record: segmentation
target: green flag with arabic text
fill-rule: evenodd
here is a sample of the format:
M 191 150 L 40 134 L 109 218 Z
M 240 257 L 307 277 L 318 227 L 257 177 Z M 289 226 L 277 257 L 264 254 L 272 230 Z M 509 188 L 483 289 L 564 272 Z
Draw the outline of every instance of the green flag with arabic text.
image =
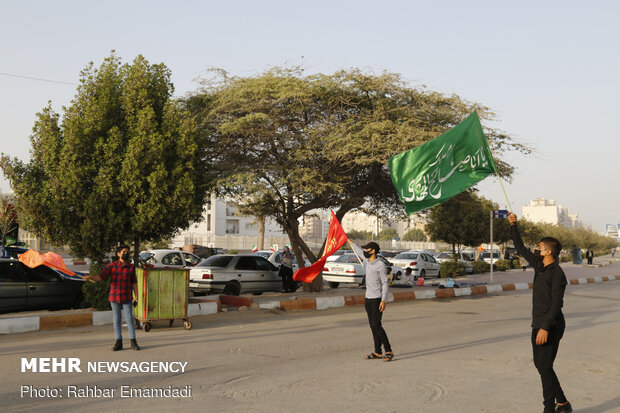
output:
M 389 159 L 389 164 L 392 181 L 408 214 L 414 213 L 441 203 L 460 193 L 496 171 L 496 167 L 483 132 L 478 115 L 474 112 L 457 126 L 434 139 L 408 151 L 395 155 Z

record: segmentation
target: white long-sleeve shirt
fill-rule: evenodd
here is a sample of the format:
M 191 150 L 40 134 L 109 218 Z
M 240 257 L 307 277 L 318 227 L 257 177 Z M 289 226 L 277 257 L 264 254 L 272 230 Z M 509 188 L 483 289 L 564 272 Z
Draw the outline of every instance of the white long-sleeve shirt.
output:
M 352 243 L 350 243 L 359 257 L 363 260 L 363 264 L 365 268 L 365 278 L 366 290 L 365 297 L 369 299 L 381 298 L 382 301 L 387 301 L 388 295 L 388 281 L 386 267 L 384 263 L 379 259 L 375 259 L 372 263 L 368 259 L 364 257 L 364 251 L 358 246 Z

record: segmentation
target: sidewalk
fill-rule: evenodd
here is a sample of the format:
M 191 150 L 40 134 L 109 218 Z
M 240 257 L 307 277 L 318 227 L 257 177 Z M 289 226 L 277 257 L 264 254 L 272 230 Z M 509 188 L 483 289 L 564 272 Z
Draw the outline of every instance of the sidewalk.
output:
M 258 296 L 251 295 L 233 296 L 218 295 L 203 297 L 191 297 L 187 316 L 192 317 L 227 311 L 252 311 L 269 310 L 273 311 L 320 310 L 350 306 L 363 305 L 365 301 L 365 290 L 359 287 L 332 289 L 326 286 L 324 292 L 316 293 L 297 292 L 293 293 L 268 293 Z M 388 302 L 464 297 L 476 295 L 493 294 L 512 291 L 532 289 L 533 269 L 529 268 L 525 270 L 511 270 L 503 272 L 494 272 L 492 283 L 490 273 L 470 275 L 458 278 L 457 282 L 467 282 L 478 285 L 462 288 L 446 288 L 429 285 L 434 282 L 439 284 L 442 280 L 427 280 L 426 286 L 394 286 L 390 288 Z M 0 315 L 0 334 L 6 334 L 108 324 L 112 323 L 112 311 L 97 312 L 90 310 L 69 310 L 67 311 L 16 313 Z M 561 265 L 571 286 L 620 280 L 620 259 L 613 260 L 602 257 L 594 262 L 603 266 L 587 266 L 565 263 Z

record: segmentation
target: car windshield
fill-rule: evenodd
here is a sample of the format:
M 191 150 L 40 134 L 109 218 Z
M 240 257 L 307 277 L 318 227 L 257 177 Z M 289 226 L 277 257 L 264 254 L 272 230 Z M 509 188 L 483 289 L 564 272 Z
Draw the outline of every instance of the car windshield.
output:
M 451 258 L 453 257 L 452 253 L 447 253 L 443 252 L 445 253 L 441 253 L 436 257 L 439 258 Z
M 359 263 L 359 261 L 356 255 L 354 254 L 343 254 L 335 260 L 335 262 L 346 263 Z
M 271 255 L 273 253 L 269 252 L 257 251 L 252 254 L 258 256 L 268 259 Z
M 491 258 L 490 252 L 483 252 L 481 256 L 483 257 L 481 258 Z M 494 252 L 493 254 L 493 258 L 497 258 L 499 257 L 499 253 L 498 252 Z
M 411 259 L 417 259 L 418 255 L 417 253 L 401 253 L 394 257 L 394 259 L 402 259 L 406 260 Z
M 197 265 L 200 266 L 223 267 L 225 267 L 230 263 L 233 258 L 233 256 L 214 255 L 204 260 Z

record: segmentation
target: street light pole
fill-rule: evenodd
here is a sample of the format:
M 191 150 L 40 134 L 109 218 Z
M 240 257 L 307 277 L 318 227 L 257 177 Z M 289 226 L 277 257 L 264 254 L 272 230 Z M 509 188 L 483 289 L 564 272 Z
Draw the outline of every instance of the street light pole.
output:
M 490 212 L 490 255 L 491 259 L 490 276 L 490 282 L 493 282 L 493 218 L 494 214 L 492 209 Z

